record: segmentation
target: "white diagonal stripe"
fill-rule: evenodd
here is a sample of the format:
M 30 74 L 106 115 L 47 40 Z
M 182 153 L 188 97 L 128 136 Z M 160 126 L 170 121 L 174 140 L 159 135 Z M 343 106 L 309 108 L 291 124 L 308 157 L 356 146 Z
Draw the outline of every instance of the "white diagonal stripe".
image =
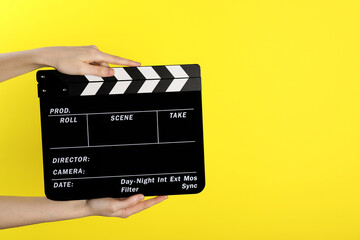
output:
M 103 82 L 89 82 L 81 94 L 81 96 L 84 96 L 95 95 L 100 88 L 102 86 Z
M 104 81 L 103 78 L 99 77 L 100 76 L 90 75 L 85 75 L 85 76 L 88 80 L 90 82 L 102 82 Z
M 111 95 L 114 94 L 123 94 L 131 83 L 133 81 L 120 81 L 116 82 L 116 83 L 112 89 L 109 94 Z
M 139 90 L 138 93 L 149 93 L 153 92 L 154 88 L 156 87 L 160 80 L 146 80 Z
M 177 92 L 181 91 L 181 90 L 185 84 L 187 82 L 188 78 L 182 78 L 180 79 L 174 79 L 169 86 L 166 91 L 167 92 Z
M 180 65 L 175 65 L 171 66 L 166 66 L 166 67 L 174 77 L 175 78 L 186 78 L 190 77 L 188 75 L 183 69 Z
M 132 79 L 128 73 L 123 69 L 125 68 L 113 68 L 115 72 L 114 77 L 118 80 L 132 80 Z
M 147 67 L 137 67 L 139 71 L 143 74 L 146 79 L 161 79 L 161 78 L 152 67 L 145 66 Z

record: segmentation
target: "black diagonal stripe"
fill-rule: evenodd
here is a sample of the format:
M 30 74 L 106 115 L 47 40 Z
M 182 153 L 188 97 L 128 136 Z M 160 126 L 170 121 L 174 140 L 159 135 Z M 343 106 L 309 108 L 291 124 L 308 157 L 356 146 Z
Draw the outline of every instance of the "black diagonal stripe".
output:
M 55 74 L 58 75 L 61 80 L 62 81 L 68 83 L 81 83 L 86 82 L 86 83 L 90 81 L 84 76 L 86 75 L 68 75 L 60 73 Z
M 135 67 L 125 67 L 124 69 L 130 76 L 133 80 L 134 81 L 140 80 L 144 80 L 146 79 L 139 70 Z
M 181 90 L 181 92 L 188 91 L 201 91 L 201 79 L 199 78 L 189 78 Z
M 124 93 L 125 94 L 134 93 L 138 93 L 139 90 L 145 81 L 146 80 L 134 80 L 136 81 L 131 81 L 131 83 Z
M 69 84 L 69 95 L 72 96 L 80 96 L 81 94 L 84 90 L 88 84 L 89 83 L 75 83 L 73 84 Z
M 191 64 L 189 65 L 181 65 L 181 66 L 186 73 L 187 73 L 190 78 L 200 78 L 200 66 L 197 64 Z
M 158 93 L 159 92 L 166 92 L 166 91 L 173 80 L 174 79 L 163 79 L 159 81 L 159 82 L 153 91 L 154 92 Z
M 114 77 L 103 77 L 104 81 L 104 82 L 96 94 L 97 95 L 109 95 L 110 91 L 112 90 L 115 85 L 117 81 L 118 80 Z
M 69 75 L 61 73 L 55 70 L 41 70 L 37 72 L 37 79 L 40 84 L 44 83 L 48 83 L 49 81 L 53 83 L 61 82 L 62 83 L 85 83 L 89 82 L 87 78 L 83 75 Z
M 159 75 L 161 79 L 171 79 L 175 78 L 173 76 L 166 67 L 167 66 L 154 66 L 153 68 L 158 75 Z

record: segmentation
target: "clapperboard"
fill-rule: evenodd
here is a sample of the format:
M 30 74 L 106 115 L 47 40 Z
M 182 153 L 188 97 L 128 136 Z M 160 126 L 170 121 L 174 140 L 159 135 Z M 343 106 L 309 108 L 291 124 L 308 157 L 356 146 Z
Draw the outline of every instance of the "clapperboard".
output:
M 40 101 L 43 156 L 45 191 L 47 198 L 54 200 L 69 200 L 105 197 L 125 197 L 140 193 L 148 196 L 161 195 L 192 194 L 201 192 L 205 185 L 200 68 L 199 65 L 171 65 L 167 66 L 151 66 L 114 68 L 115 76 L 103 78 L 91 75 L 77 76 L 66 75 L 54 70 L 41 70 L 37 72 L 38 90 Z

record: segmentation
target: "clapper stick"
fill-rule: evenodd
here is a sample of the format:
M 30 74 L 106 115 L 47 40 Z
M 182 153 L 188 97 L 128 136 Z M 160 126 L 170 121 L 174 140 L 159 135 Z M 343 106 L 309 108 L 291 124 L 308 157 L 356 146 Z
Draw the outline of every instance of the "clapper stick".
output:
M 158 195 L 192 194 L 201 192 L 205 185 L 200 68 L 199 65 L 171 65 L 167 66 L 153 66 L 114 68 L 115 76 L 103 78 L 91 75 L 79 76 L 66 75 L 54 70 L 42 70 L 37 72 L 38 90 L 40 101 L 44 173 L 45 191 L 47 198 L 55 200 L 69 200 L 105 197 L 125 197 L 139 193 L 149 196 Z

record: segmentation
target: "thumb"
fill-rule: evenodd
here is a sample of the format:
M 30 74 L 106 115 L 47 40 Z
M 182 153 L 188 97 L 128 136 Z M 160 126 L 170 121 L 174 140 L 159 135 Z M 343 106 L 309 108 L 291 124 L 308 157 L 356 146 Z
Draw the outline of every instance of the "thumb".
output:
M 144 199 L 144 195 L 140 194 L 136 194 L 123 200 L 120 200 L 116 203 L 118 204 L 118 208 L 121 209 L 131 207 L 135 205 L 139 202 L 143 200 Z
M 85 75 L 94 75 L 102 77 L 110 77 L 114 75 L 114 70 L 111 68 L 104 66 L 99 66 L 87 64 L 84 63 L 82 67 L 81 66 L 80 74 Z

